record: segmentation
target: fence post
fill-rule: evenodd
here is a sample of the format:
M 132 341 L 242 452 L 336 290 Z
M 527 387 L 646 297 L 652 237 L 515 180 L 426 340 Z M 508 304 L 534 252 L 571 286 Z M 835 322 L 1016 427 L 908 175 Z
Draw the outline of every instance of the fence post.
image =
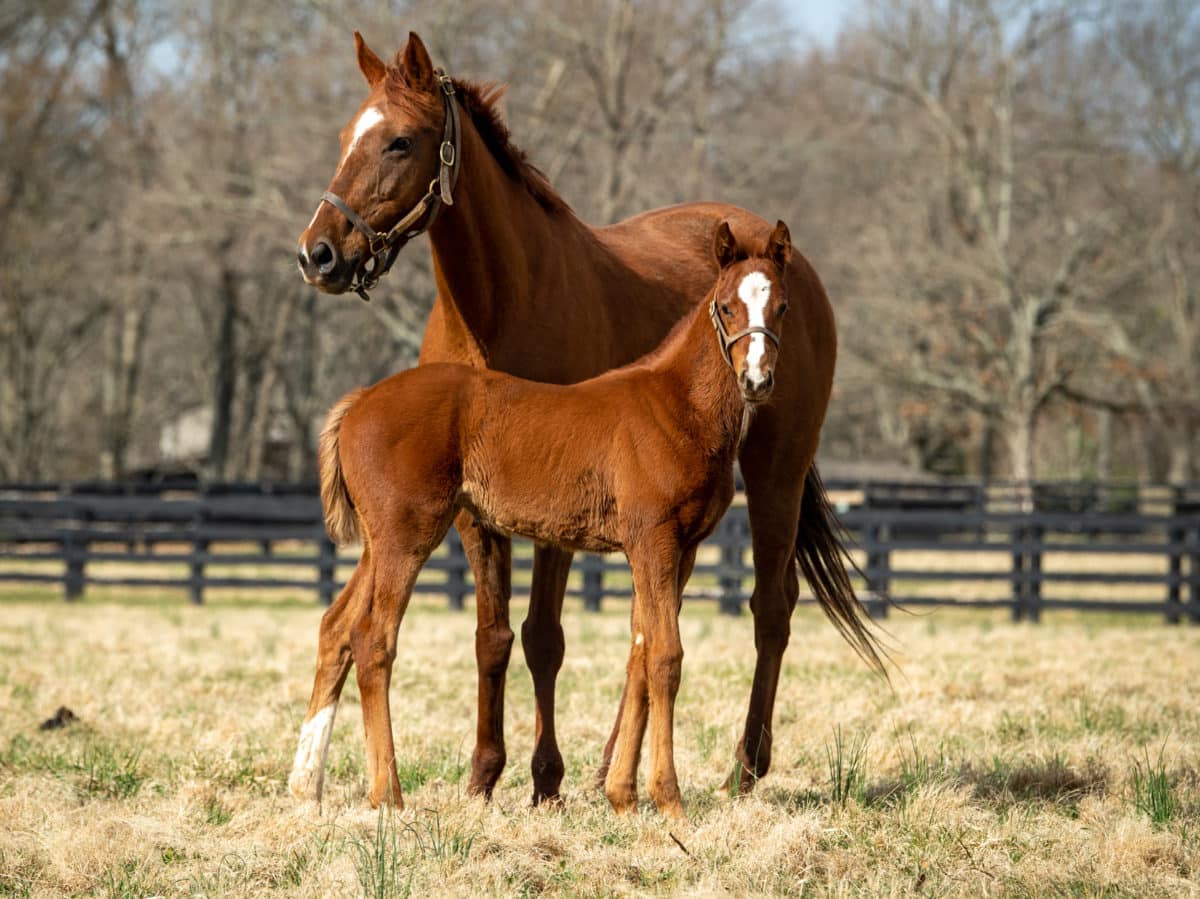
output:
M 1026 609 L 1029 620 L 1034 623 L 1039 622 L 1041 613 L 1042 564 L 1044 527 L 1034 523 L 1027 528 L 1026 533 L 1028 543 L 1025 555 L 1026 579 Z
M 890 528 L 887 523 L 876 522 L 865 531 L 867 549 L 866 568 L 867 590 L 874 594 L 866 603 L 867 611 L 872 618 L 886 618 L 888 613 L 888 599 L 890 591 L 890 551 L 888 544 L 890 537 Z
M 603 582 L 604 566 L 602 557 L 592 553 L 584 553 L 581 560 L 582 578 L 582 589 L 585 611 L 600 612 L 603 593 Z
M 1017 622 L 1023 620 L 1024 614 L 1025 587 L 1024 570 L 1024 527 L 1020 524 L 1013 524 L 1011 530 L 1011 539 L 1013 546 L 1011 555 L 1012 563 L 1012 573 L 1011 577 L 1012 591 L 1012 621 Z
M 447 534 L 446 541 L 448 553 L 448 561 L 446 589 L 449 609 L 453 611 L 462 611 L 465 607 L 464 599 L 467 592 L 466 579 L 467 562 L 459 534 L 455 528 L 451 528 Z
M 1188 531 L 1188 556 L 1189 560 L 1188 581 L 1188 616 L 1191 624 L 1200 626 L 1200 523 L 1195 523 Z
M 322 526 L 318 538 L 318 592 L 319 602 L 327 607 L 332 604 L 336 587 L 337 548 Z
M 720 536 L 720 569 L 719 582 L 720 586 L 719 609 L 721 613 L 738 617 L 742 612 L 742 566 L 743 548 L 739 531 L 734 519 L 727 513 L 717 532 Z
M 64 599 L 69 602 L 79 599 L 83 594 L 86 583 L 86 571 L 87 543 L 83 536 L 75 531 L 69 531 L 64 535 L 62 543 L 66 565 L 64 579 Z
M 210 545 L 209 541 L 200 537 L 196 537 L 193 542 L 192 554 L 192 560 L 190 568 L 190 599 L 192 604 L 199 605 L 203 603 L 203 596 L 205 581 L 205 570 L 206 564 L 203 558 L 208 552 Z
M 1176 625 L 1181 622 L 1180 610 L 1182 602 L 1182 580 L 1184 545 L 1189 533 L 1177 523 L 1171 525 L 1168 530 L 1168 584 L 1165 623 Z M 1189 589 L 1195 581 L 1189 577 Z

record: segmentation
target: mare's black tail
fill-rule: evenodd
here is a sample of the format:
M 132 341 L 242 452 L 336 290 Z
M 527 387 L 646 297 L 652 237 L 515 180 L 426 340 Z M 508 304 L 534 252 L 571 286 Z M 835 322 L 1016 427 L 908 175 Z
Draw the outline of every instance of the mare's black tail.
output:
M 879 674 L 888 677 L 883 658 L 887 655 L 871 626 L 869 614 L 856 595 L 846 566 L 859 570 L 843 545 L 844 531 L 832 508 L 817 469 L 814 463 L 807 471 L 796 541 L 796 557 L 801 571 L 823 611 L 843 637 L 863 660 Z

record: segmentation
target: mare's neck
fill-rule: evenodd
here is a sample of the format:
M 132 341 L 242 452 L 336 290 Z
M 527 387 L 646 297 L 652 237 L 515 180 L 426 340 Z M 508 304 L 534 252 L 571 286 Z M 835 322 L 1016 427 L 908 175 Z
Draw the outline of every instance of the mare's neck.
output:
M 747 407 L 737 383 L 737 377 L 726 362 L 718 346 L 717 337 L 708 314 L 710 295 L 686 317 L 669 337 L 658 355 L 656 367 L 682 383 L 688 409 L 688 430 L 697 439 L 707 445 L 711 453 L 736 452 L 743 428 L 743 417 Z
M 566 251 L 565 231 L 586 227 L 567 209 L 556 211 L 545 209 L 526 187 L 503 171 L 480 136 L 469 114 L 460 106 L 462 136 L 460 151 L 461 167 L 451 206 L 443 208 L 430 230 L 436 283 L 440 298 L 450 306 L 451 315 L 459 320 L 486 354 L 507 321 L 526 321 L 533 302 L 532 279 L 539 270 L 545 270 L 548 254 Z

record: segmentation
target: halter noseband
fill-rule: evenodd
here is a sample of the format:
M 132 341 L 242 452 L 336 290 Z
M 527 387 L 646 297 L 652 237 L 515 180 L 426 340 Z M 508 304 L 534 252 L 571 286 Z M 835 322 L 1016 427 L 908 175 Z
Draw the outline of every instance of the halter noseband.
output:
M 750 326 L 731 335 L 727 332 L 719 314 L 715 294 L 709 305 L 709 315 L 717 335 L 718 346 L 724 359 L 730 370 L 736 373 L 731 356 L 731 346 L 744 337 L 755 334 L 763 334 L 768 338 L 778 347 L 780 343 L 780 338 L 776 333 L 766 327 L 758 326 Z
M 429 229 L 443 205 L 453 206 L 452 193 L 458 177 L 461 134 L 453 80 L 440 68 L 434 71 L 444 98 L 446 110 L 443 138 L 439 148 L 439 170 L 425 194 L 412 209 L 385 233 L 377 232 L 341 198 L 329 191 L 322 194 L 322 202 L 327 202 L 344 215 L 367 239 L 370 255 L 357 270 L 353 288 L 363 300 L 370 301 L 368 293 L 391 268 L 401 248 L 411 239 Z

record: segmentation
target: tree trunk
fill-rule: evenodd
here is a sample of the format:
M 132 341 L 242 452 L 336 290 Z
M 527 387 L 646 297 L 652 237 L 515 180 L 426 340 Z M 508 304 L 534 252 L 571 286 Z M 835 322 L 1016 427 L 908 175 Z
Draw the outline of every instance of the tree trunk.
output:
M 294 296 L 288 292 L 281 300 L 270 341 L 261 363 L 262 375 L 257 391 L 257 399 L 254 405 L 255 413 L 250 429 L 248 456 L 245 474 L 248 480 L 257 481 L 262 478 L 265 454 L 270 440 L 274 409 L 272 399 L 277 386 L 279 361 L 295 304 Z
M 236 274 L 227 263 L 222 263 L 219 294 L 220 304 L 220 320 L 215 351 L 216 364 L 213 397 L 213 409 L 209 453 L 205 475 L 209 481 L 219 481 L 226 478 L 232 431 L 232 418 L 237 375 L 236 326 L 238 300 Z

